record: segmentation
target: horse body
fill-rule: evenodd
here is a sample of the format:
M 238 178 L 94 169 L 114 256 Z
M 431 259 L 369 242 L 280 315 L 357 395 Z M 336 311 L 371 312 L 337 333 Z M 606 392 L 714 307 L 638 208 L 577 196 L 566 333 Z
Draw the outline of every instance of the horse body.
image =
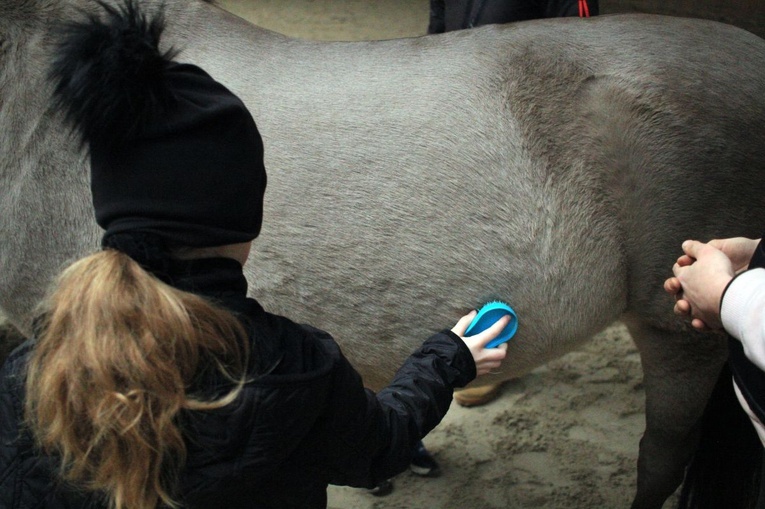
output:
M 269 310 L 331 331 L 370 386 L 382 386 L 409 353 L 431 332 L 450 325 L 471 306 L 496 297 L 514 305 L 521 323 L 499 379 L 511 379 L 573 348 L 616 319 L 625 319 L 641 352 L 645 375 L 647 428 L 641 447 L 636 507 L 659 507 L 678 485 L 693 445 L 694 429 L 727 351 L 722 340 L 702 340 L 671 314 L 671 301 L 660 288 L 686 237 L 760 236 L 761 221 L 748 213 L 764 203 L 765 179 L 765 42 L 741 30 L 710 22 L 643 16 L 538 21 L 410 39 L 355 43 L 319 43 L 292 39 L 254 27 L 205 3 L 169 1 L 167 43 L 183 50 L 178 59 L 199 64 L 240 96 L 251 110 L 263 136 L 269 180 L 263 229 L 246 269 L 252 294 Z M 4 142 L 0 160 L 0 307 L 16 324 L 26 328 L 33 305 L 64 262 L 96 248 L 99 235 L 90 207 L 86 158 L 47 103 L 50 87 L 43 78 L 50 55 L 50 20 L 75 15 L 71 0 L 11 1 L 0 7 L 0 136 Z

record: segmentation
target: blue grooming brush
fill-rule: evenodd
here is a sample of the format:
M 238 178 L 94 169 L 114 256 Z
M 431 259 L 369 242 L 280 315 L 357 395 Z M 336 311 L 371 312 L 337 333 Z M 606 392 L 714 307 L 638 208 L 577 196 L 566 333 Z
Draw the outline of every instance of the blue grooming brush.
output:
M 468 327 L 465 333 L 465 337 L 473 336 L 489 328 L 497 321 L 507 314 L 511 315 L 511 320 L 500 333 L 497 337 L 487 344 L 485 348 L 494 348 L 510 340 L 516 333 L 518 326 L 518 320 L 516 314 L 512 308 L 503 302 L 497 301 L 493 301 L 483 305 Z

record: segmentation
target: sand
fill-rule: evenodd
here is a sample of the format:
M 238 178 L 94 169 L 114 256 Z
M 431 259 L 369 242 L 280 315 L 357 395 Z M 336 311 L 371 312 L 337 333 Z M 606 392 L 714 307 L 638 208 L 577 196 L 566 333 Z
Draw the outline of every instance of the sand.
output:
M 639 356 L 623 325 L 616 324 L 597 336 L 580 351 L 573 352 L 516 381 L 507 383 L 498 399 L 484 407 L 464 408 L 454 403 L 443 422 L 425 438 L 425 444 L 442 465 L 443 475 L 436 479 L 420 478 L 407 471 L 394 479 L 395 491 L 387 497 L 376 498 L 358 489 L 331 487 L 329 506 L 336 509 L 389 509 L 438 508 L 442 509 L 537 508 L 627 508 L 634 494 L 638 442 L 644 427 L 642 378 Z

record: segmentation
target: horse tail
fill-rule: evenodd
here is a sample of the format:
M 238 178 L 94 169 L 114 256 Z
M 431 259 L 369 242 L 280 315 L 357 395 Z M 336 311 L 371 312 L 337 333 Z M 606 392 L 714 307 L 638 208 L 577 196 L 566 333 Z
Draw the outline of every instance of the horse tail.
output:
M 722 370 L 702 416 L 699 445 L 686 471 L 678 507 L 680 509 L 753 509 L 757 507 L 762 472 L 763 446 L 748 415 L 743 410 L 734 392 L 730 368 L 727 362 Z

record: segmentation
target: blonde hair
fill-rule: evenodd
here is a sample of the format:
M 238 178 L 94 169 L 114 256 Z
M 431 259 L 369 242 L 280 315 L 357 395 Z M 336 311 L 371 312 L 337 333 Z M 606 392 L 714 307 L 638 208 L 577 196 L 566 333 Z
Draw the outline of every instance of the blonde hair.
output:
M 177 508 L 173 487 L 179 470 L 185 462 L 186 446 L 175 418 L 182 409 L 207 410 L 223 407 L 236 399 L 243 385 L 249 351 L 243 327 L 230 312 L 214 306 L 200 297 L 163 284 L 124 253 L 107 249 L 74 263 L 61 274 L 46 304 L 43 327 L 28 366 L 26 418 L 42 450 L 61 456 L 63 477 L 77 486 L 107 494 L 111 508 L 154 509 L 160 502 Z M 205 400 L 186 393 L 199 371 L 208 365 L 216 368 L 234 384 L 231 391 L 216 400 Z

